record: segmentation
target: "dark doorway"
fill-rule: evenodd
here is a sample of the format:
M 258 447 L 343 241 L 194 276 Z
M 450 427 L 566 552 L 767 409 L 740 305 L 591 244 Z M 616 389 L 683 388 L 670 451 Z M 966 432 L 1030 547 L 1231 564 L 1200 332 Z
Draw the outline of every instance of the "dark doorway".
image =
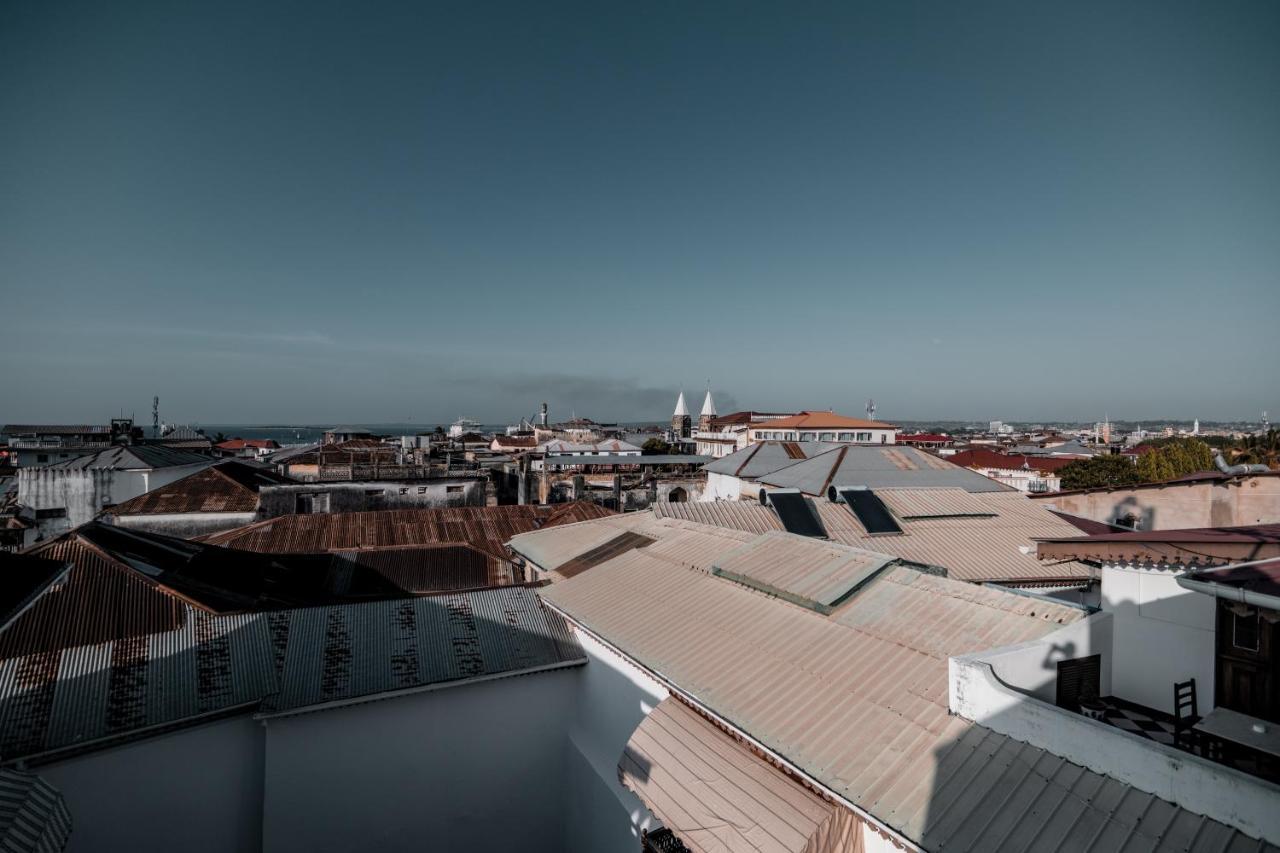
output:
M 682 487 L 677 487 L 669 491 L 667 498 L 667 502 L 676 503 L 688 502 L 688 495 L 686 490 Z
M 1238 603 L 1219 601 L 1217 614 L 1215 704 L 1247 715 L 1274 722 L 1280 722 L 1280 655 L 1276 654 L 1278 624 L 1275 612 Z

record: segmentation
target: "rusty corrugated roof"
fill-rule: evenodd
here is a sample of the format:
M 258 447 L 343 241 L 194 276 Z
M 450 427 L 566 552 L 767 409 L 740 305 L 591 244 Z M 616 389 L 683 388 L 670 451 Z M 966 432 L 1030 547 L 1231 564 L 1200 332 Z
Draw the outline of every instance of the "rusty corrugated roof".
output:
M 283 516 L 203 537 L 199 541 L 245 550 L 272 553 L 313 553 L 364 548 L 442 543 L 464 543 L 502 559 L 506 558 L 505 542 L 522 532 L 609 514 L 608 510 L 586 502 L 554 506 L 535 506 L 460 507 L 417 510 L 390 510 L 344 513 Z
M 384 548 L 352 550 L 334 552 L 334 556 L 374 571 L 404 591 L 419 594 L 466 590 L 509 585 L 516 583 L 512 564 L 463 543 L 445 543 L 426 545 L 396 546 Z
M 111 507 L 102 515 L 113 516 L 218 512 L 237 513 L 254 513 L 258 506 L 258 490 L 262 485 L 285 484 L 295 482 L 271 471 L 232 461 L 225 461 Z
M 807 775 L 810 779 L 925 849 L 957 851 L 1099 849 L 1144 851 L 1273 849 L 1232 829 L 1030 746 L 948 714 L 948 657 L 1036 639 L 1082 616 L 1082 611 L 986 587 L 964 584 L 900 567 L 889 568 L 828 617 L 652 555 L 652 548 L 630 553 L 539 592 L 555 608 Z

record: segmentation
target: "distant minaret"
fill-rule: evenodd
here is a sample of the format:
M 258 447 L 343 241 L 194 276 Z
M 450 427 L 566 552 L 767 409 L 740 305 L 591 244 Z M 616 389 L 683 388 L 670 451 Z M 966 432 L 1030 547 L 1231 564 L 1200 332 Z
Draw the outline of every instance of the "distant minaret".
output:
M 692 419 L 686 404 L 684 396 L 681 389 L 672 418 L 672 435 L 674 440 L 687 439 L 691 437 L 692 431 Z
M 699 420 L 699 431 L 710 431 L 712 427 L 712 421 L 718 414 L 713 401 L 710 389 L 708 388 L 700 413 Z

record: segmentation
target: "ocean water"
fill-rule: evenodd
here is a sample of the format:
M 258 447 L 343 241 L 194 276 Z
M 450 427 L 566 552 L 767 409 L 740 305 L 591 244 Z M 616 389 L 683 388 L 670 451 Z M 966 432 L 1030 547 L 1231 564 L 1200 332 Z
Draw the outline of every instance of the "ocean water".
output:
M 282 445 L 314 443 L 321 440 L 325 431 L 333 428 L 334 424 L 316 425 L 293 425 L 281 424 L 265 425 L 243 424 L 196 424 L 197 428 L 201 429 L 211 438 L 220 432 L 227 438 L 260 439 L 273 439 Z M 434 431 L 437 425 L 448 431 L 450 424 L 420 423 L 344 423 L 339 426 L 351 426 L 363 428 L 377 435 L 412 435 Z M 487 424 L 479 427 L 478 432 L 504 434 L 508 424 Z M 620 424 L 625 427 L 638 427 L 644 424 Z

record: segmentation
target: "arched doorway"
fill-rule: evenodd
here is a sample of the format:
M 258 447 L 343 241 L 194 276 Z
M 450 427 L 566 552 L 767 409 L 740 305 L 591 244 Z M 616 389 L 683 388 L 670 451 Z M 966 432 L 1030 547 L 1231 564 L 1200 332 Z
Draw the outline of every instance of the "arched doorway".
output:
M 688 502 L 688 495 L 686 491 L 683 487 L 677 487 L 670 490 L 667 495 L 667 502 L 676 503 Z

